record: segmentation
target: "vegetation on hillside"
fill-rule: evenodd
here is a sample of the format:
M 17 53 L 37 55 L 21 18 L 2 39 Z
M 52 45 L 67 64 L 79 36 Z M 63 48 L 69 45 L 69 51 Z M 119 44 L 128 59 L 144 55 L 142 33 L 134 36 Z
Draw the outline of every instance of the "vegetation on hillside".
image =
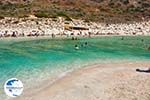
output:
M 31 0 L 10 0 L 6 2 L 6 0 L 2 0 L 1 2 L 0 0 L 0 14 L 1 14 L 0 18 L 2 18 L 6 16 L 17 17 L 23 17 L 33 14 L 38 17 L 56 17 L 61 16 L 67 19 L 67 20 L 71 20 L 71 18 L 83 19 L 87 21 L 97 21 L 106 22 L 104 21 L 111 22 L 121 22 L 126 21 L 141 20 L 142 18 L 146 18 L 146 19 L 150 18 L 150 1 L 148 0 Z

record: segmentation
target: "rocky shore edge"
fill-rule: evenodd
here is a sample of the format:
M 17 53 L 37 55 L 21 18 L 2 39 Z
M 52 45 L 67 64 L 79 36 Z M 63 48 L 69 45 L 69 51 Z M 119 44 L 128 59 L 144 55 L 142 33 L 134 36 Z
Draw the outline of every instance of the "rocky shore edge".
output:
M 62 35 L 69 36 L 83 36 L 87 37 L 101 35 L 130 35 L 150 35 L 150 19 L 149 21 L 145 21 L 128 23 L 120 23 L 114 24 L 102 23 L 90 22 L 86 22 L 83 20 L 77 20 L 73 19 L 72 21 L 67 21 L 63 18 L 61 17 L 53 19 L 51 18 L 37 18 L 34 16 L 30 16 L 32 17 L 24 18 L 17 18 L 5 17 L 5 18 L 0 20 L 0 38 L 13 37 L 32 37 L 45 36 L 49 36 L 54 38 L 56 36 L 64 36 Z

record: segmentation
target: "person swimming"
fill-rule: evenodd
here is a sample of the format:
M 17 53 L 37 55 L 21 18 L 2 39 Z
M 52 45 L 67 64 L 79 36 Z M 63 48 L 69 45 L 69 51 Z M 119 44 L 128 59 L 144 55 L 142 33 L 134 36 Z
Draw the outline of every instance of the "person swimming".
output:
M 89 44 L 86 42 L 84 43 L 82 43 L 81 46 L 82 47 L 86 48 L 85 47 Z
M 79 50 L 79 49 L 78 45 L 75 45 L 75 49 L 78 50 Z
M 87 41 L 86 43 L 85 41 L 85 45 L 88 45 Z
M 84 47 L 83 43 L 82 45 L 81 43 L 81 47 Z

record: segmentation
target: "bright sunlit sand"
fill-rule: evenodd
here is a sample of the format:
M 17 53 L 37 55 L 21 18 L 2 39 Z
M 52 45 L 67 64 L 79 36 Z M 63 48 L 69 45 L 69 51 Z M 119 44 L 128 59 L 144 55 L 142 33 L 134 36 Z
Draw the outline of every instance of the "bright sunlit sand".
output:
M 35 92 L 29 91 L 25 91 L 25 93 L 20 97 L 16 100 L 149 100 L 150 98 L 150 89 L 149 87 L 150 83 L 149 76 L 150 78 L 150 73 L 144 73 L 136 72 L 137 67 L 138 68 L 144 69 L 146 70 L 149 66 L 150 68 L 150 63 L 142 62 L 126 62 L 122 63 L 112 63 L 95 65 L 89 66 L 90 67 L 80 69 L 80 70 L 69 73 L 65 76 L 59 80 L 52 84 L 48 86 L 39 86 L 41 87 L 39 88 L 44 87 L 38 91 L 33 91 Z M 47 80 L 45 84 L 50 81 Z

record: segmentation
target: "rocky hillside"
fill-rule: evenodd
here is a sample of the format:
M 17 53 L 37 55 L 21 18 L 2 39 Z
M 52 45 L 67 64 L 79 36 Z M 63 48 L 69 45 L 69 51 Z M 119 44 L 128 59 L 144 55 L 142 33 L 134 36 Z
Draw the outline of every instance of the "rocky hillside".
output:
M 66 18 L 68 20 L 70 20 L 70 18 L 76 18 L 83 19 L 87 21 L 92 21 L 111 22 L 118 22 L 135 21 L 139 21 L 143 19 L 149 19 L 150 17 L 150 0 L 0 0 L 0 8 L 1 18 L 5 16 L 25 17 L 29 15 L 29 14 L 33 14 L 37 16 L 38 17 L 53 17 L 62 16 Z

